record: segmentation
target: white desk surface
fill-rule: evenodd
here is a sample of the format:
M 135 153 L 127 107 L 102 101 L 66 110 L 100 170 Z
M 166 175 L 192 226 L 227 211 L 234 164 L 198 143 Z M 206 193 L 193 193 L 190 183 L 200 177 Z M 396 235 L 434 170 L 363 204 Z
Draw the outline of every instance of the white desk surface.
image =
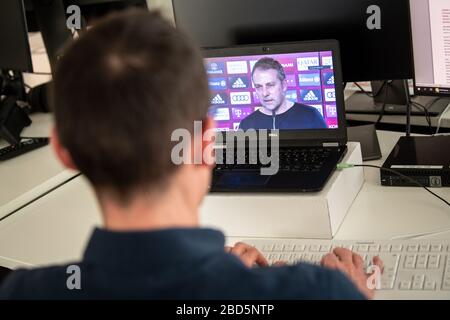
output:
M 100 213 L 93 194 L 84 177 L 79 176 L 0 222 L 0 265 L 11 267 L 22 265 L 42 265 L 67 261 L 81 258 L 85 245 L 94 226 L 101 225 Z M 340 239 L 389 239 L 394 236 L 434 230 L 450 226 L 450 210 L 438 200 L 420 188 L 394 187 L 384 187 L 379 184 L 379 170 L 367 168 L 365 172 L 366 182 L 352 206 L 335 238 Z M 368 162 L 375 165 L 382 163 L 394 145 L 400 135 L 399 133 L 380 131 L 379 135 L 383 156 L 382 160 Z M 433 189 L 446 199 L 450 199 L 450 188 Z M 450 238 L 450 231 L 433 237 L 438 238 Z
M 0 162 L 0 219 L 47 192 L 61 183 L 75 176 L 77 173 L 73 171 L 67 170 L 59 163 L 54 154 L 50 145 L 43 147 L 9 160 Z M 49 136 L 52 118 L 50 114 L 36 114 L 32 116 L 33 122 L 31 126 L 24 129 L 21 136 L 30 137 Z M 0 145 L 6 145 L 5 141 L 0 141 Z

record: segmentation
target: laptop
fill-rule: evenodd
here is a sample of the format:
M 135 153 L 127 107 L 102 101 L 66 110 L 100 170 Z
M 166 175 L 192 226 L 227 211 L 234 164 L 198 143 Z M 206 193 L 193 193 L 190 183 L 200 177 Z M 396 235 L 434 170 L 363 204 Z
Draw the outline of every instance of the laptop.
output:
M 211 97 L 209 115 L 215 120 L 217 137 L 215 149 L 216 163 L 210 188 L 210 192 L 314 192 L 322 189 L 346 151 L 347 135 L 345 122 L 343 88 L 338 41 L 334 40 L 320 40 L 318 41 L 278 43 L 203 49 L 205 67 L 207 72 Z

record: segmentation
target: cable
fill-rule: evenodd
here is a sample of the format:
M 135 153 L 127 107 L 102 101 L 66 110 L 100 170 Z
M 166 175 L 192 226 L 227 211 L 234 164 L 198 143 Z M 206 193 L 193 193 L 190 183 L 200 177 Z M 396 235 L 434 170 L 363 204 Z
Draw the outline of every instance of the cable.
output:
M 444 110 L 439 117 L 436 130 L 435 134 L 438 134 L 440 129 L 442 119 L 445 114 L 450 108 L 450 102 Z
M 416 107 L 422 108 L 424 110 L 424 114 L 429 128 L 430 134 L 433 134 L 432 126 L 431 121 L 430 114 L 429 116 L 428 110 L 425 106 L 419 103 L 412 101 L 411 100 L 411 104 Z
M 381 93 L 383 89 L 386 85 L 388 81 L 386 80 L 385 82 L 384 80 L 382 84 L 376 93 L 370 93 L 368 92 L 359 85 L 359 83 L 355 82 L 354 83 L 360 90 L 363 93 L 372 98 L 376 97 Z
M 425 186 L 416 180 L 401 173 L 396 170 L 395 170 L 374 165 L 358 164 L 354 164 L 340 163 L 338 164 L 337 165 L 337 169 L 344 169 L 354 167 L 368 167 L 375 168 L 389 172 L 393 173 L 405 179 L 414 184 L 423 188 L 430 193 L 442 201 L 449 206 L 450 206 L 450 202 L 449 202 L 435 193 Z
M 389 81 L 385 81 L 385 82 L 387 85 L 385 92 L 385 96 L 384 96 L 382 108 L 381 108 L 379 116 L 375 123 L 375 126 L 379 125 L 380 122 L 384 115 L 385 110 L 388 98 L 389 87 L 388 82 Z

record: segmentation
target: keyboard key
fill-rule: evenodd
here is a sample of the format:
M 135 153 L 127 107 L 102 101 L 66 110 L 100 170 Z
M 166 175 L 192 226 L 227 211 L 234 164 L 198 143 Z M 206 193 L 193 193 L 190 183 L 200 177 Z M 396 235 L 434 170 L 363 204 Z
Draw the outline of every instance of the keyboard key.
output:
M 419 249 L 419 245 L 417 244 L 410 244 L 412 245 L 408 245 L 407 250 L 409 252 L 417 252 Z
M 435 290 L 436 286 L 436 282 L 434 281 L 425 281 L 424 286 L 424 290 Z
M 290 255 L 288 254 L 280 254 L 279 260 L 284 262 L 288 262 L 290 258 Z
M 281 244 L 277 243 L 279 244 L 275 244 L 274 249 L 274 251 L 283 251 L 284 246 L 285 245 Z
M 380 245 L 370 245 L 369 247 L 369 251 L 372 252 L 376 252 L 380 251 Z
M 322 252 L 330 252 L 331 250 L 331 245 L 321 245 L 320 250 Z
M 389 244 L 384 244 L 386 245 L 382 245 L 380 249 L 380 251 L 384 252 L 388 252 L 391 251 L 391 245 Z
M 294 251 L 298 252 L 302 252 L 305 251 L 305 245 L 301 245 L 298 244 L 294 245 Z
M 430 254 L 429 256 L 428 265 L 428 269 L 435 269 L 439 268 L 439 265 L 440 255 L 436 254 Z
M 401 281 L 399 287 L 400 290 L 409 290 L 411 287 L 411 281 Z
M 444 280 L 442 287 L 442 290 L 450 290 L 450 281 L 448 280 Z
M 319 252 L 320 248 L 320 245 L 316 245 L 312 244 L 314 245 L 310 245 L 309 250 L 312 252 Z
M 423 287 L 425 276 L 423 275 L 415 275 L 414 277 L 413 275 L 413 280 L 412 289 L 415 290 L 421 290 Z
M 427 267 L 428 255 L 426 254 L 419 254 L 416 265 L 417 270 L 418 269 L 426 269 Z
M 263 244 L 262 251 L 267 252 L 271 252 L 273 249 L 273 244 L 265 244 L 264 246 Z
M 404 268 L 409 269 L 414 269 L 415 267 L 416 259 L 416 255 L 412 254 L 408 254 L 405 259 L 404 266 Z
M 367 252 L 369 250 L 369 246 L 366 244 L 360 244 L 355 250 L 358 252 Z
M 284 251 L 289 252 L 294 251 L 294 245 L 292 244 L 285 244 L 284 247 Z
M 402 244 L 393 244 L 391 248 L 391 251 L 394 252 L 401 252 L 403 247 Z
M 394 281 L 392 280 L 382 280 L 381 283 L 381 289 L 384 290 L 388 290 L 393 289 L 394 283 Z
M 430 249 L 430 245 L 428 244 L 421 244 L 419 247 L 419 251 L 422 252 L 428 252 Z
M 442 248 L 442 245 L 432 245 L 431 247 L 431 251 L 434 252 L 441 252 Z

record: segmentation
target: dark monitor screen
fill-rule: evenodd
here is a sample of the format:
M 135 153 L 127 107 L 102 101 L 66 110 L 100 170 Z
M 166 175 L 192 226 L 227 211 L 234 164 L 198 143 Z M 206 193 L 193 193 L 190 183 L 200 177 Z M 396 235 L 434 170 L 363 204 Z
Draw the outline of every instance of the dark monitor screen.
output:
M 177 26 L 186 30 L 204 47 L 226 46 L 244 44 L 325 39 L 337 39 L 340 43 L 344 81 L 358 81 L 396 79 L 408 79 L 413 77 L 412 53 L 409 7 L 409 0 L 245 0 L 173 0 L 174 13 Z M 366 22 L 372 18 L 379 18 L 381 29 L 369 29 Z M 379 6 L 380 11 L 378 16 L 373 16 L 372 12 L 367 13 L 367 8 L 373 5 Z
M 0 69 L 7 69 L 23 71 L 32 71 L 32 63 L 25 18 L 24 8 L 22 0 L 2 0 L 0 3 Z
M 415 77 L 415 93 L 422 95 L 433 95 L 450 96 L 450 1 L 446 0 L 410 0 L 413 44 L 414 55 Z

